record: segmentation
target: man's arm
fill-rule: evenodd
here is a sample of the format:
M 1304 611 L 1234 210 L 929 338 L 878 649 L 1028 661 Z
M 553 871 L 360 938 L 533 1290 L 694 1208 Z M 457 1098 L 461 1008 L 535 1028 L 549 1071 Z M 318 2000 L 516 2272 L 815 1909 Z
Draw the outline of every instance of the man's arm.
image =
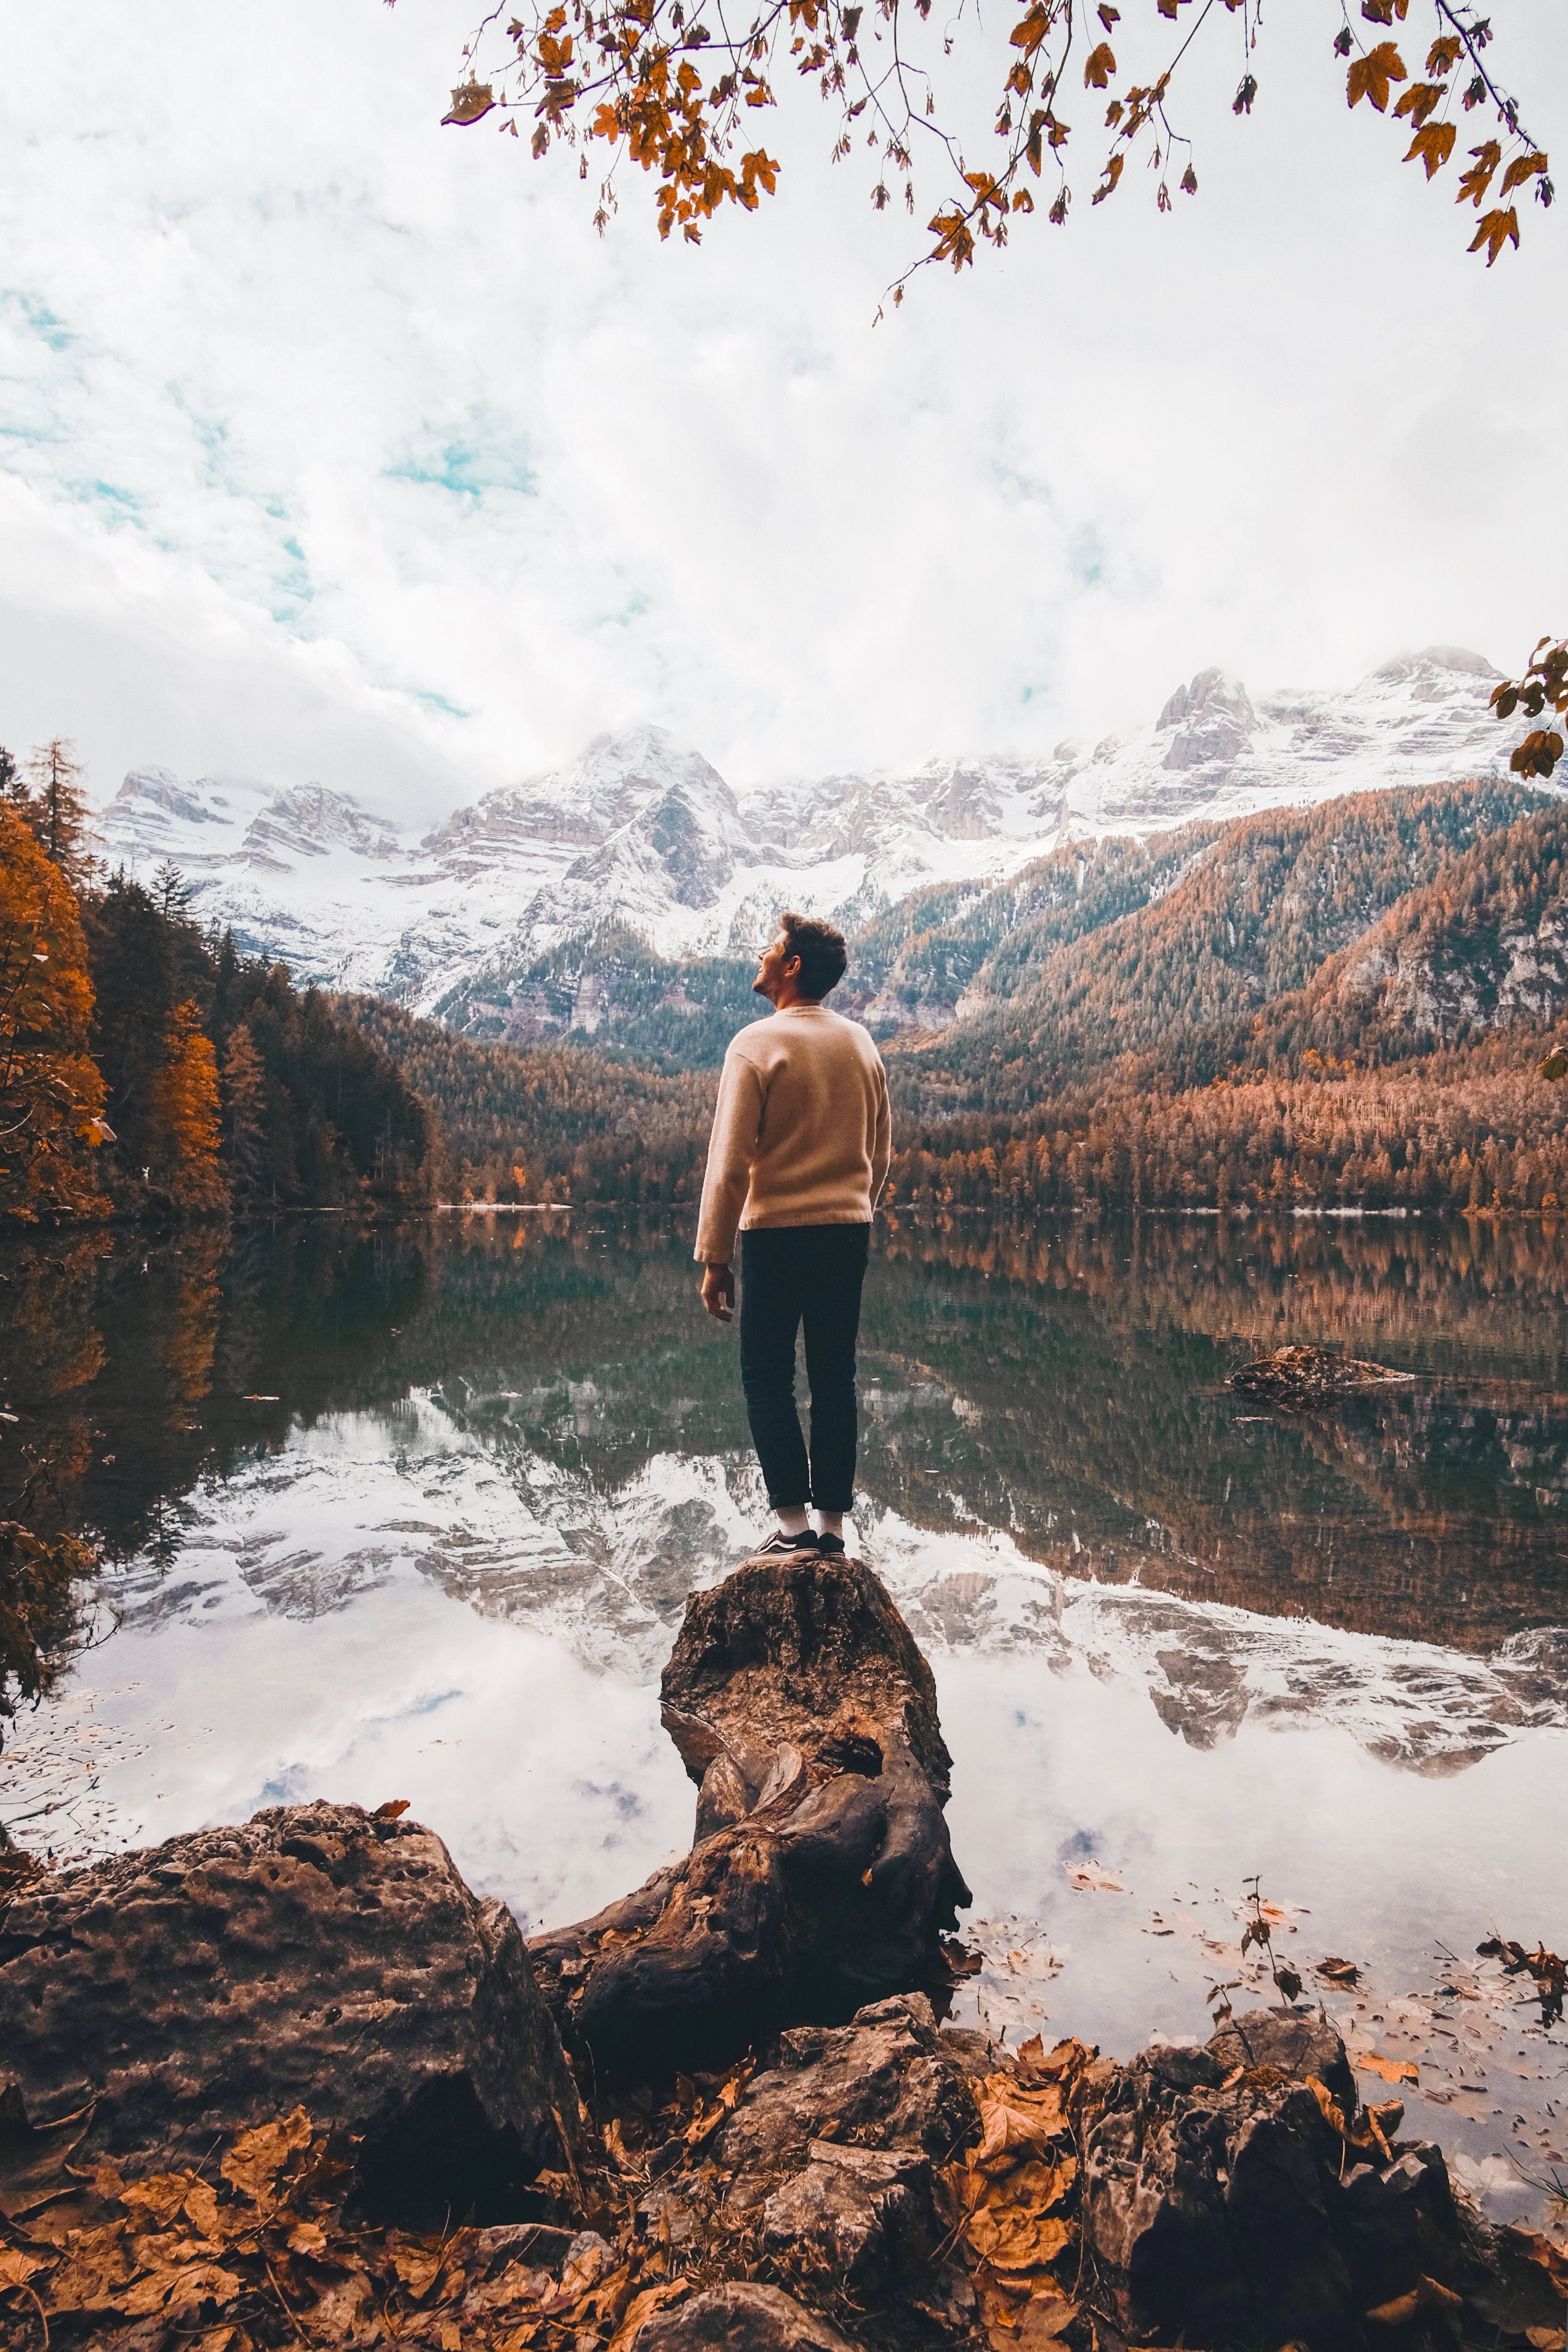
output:
M 764 1097 L 759 1076 L 749 1059 L 730 1049 L 724 1064 L 705 1175 L 695 1256 L 711 1271 L 727 1273 L 748 1188 L 762 1121 Z M 713 1313 L 718 1310 L 709 1303 L 707 1279 L 704 1280 L 704 1302 Z M 729 1279 L 728 1299 L 733 1301 L 733 1279 Z
M 873 1212 L 885 1183 L 891 1161 L 891 1118 L 889 1097 L 884 1068 L 878 1056 L 876 1073 L 876 1108 L 871 1155 L 872 1159 L 871 1199 Z

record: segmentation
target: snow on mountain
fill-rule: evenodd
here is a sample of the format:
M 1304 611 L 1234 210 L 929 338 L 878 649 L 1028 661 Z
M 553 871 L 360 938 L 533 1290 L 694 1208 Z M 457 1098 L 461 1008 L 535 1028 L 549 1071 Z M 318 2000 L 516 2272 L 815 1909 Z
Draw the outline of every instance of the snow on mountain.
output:
M 1348 693 L 1278 693 L 1255 701 L 1241 683 L 1210 668 L 1174 691 L 1153 725 L 1086 749 L 1064 742 L 1045 761 L 1015 756 L 933 761 L 909 774 L 839 775 L 737 793 L 707 761 L 652 725 L 598 739 L 569 766 L 490 793 L 415 843 L 346 796 L 314 782 L 283 791 L 227 775 L 183 782 L 161 767 L 132 771 L 100 819 L 108 862 L 144 875 L 169 858 L 193 885 L 196 915 L 231 926 L 245 950 L 283 957 L 300 977 L 393 997 L 422 1012 L 439 1012 L 458 990 L 505 1004 L 523 974 L 549 950 L 613 922 L 640 935 L 660 957 L 750 955 L 783 904 L 857 925 L 929 882 L 997 883 L 1065 838 L 1162 830 L 1197 816 L 1224 818 L 1354 791 L 1492 774 L 1502 766 L 1509 744 L 1487 708 L 1492 667 L 1465 649 L 1437 647 L 1387 662 Z

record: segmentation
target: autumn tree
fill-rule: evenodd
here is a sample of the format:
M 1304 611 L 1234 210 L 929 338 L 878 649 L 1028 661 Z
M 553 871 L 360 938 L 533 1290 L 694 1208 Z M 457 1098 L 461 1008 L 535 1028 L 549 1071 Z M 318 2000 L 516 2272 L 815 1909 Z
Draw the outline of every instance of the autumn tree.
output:
M 32 785 L 24 812 L 46 854 L 74 887 L 80 888 L 91 863 L 86 848 L 89 815 L 83 780 L 85 772 L 68 740 L 57 738 L 35 749 L 27 765 Z
M 0 1214 L 28 1223 L 47 1215 L 91 1215 L 106 1207 L 92 1173 L 91 1152 L 111 1135 L 103 1119 L 103 1080 L 88 1050 L 93 999 L 78 908 L 59 870 L 14 807 L 0 804 Z
M 204 1034 L 200 1007 L 188 998 L 177 1003 L 170 1014 L 154 1095 L 153 1119 L 158 1171 L 177 1205 L 187 1210 L 210 1210 L 225 1203 L 228 1190 L 219 1163 L 220 1123 L 216 1055 L 211 1040 Z
M 246 1192 L 257 1188 L 266 1151 L 267 1080 L 265 1067 L 247 1023 L 237 1022 L 229 1037 L 223 1066 L 224 1119 L 228 1163 L 236 1184 Z
M 750 212 L 776 190 L 781 166 L 762 143 L 762 125 L 786 74 L 803 79 L 836 117 L 835 162 L 858 153 L 868 168 L 870 202 L 880 211 L 898 195 L 917 215 L 916 164 L 934 165 L 946 190 L 926 225 L 930 243 L 920 259 L 971 264 L 978 241 L 1003 246 L 1014 220 L 1042 206 L 1052 224 L 1065 224 L 1074 197 L 1074 163 L 1087 147 L 1092 206 L 1113 195 L 1134 154 L 1146 154 L 1157 210 L 1197 191 L 1197 160 L 1178 108 L 1179 74 L 1216 0 L 1159 0 L 1134 32 L 1111 0 L 1015 0 L 990 35 L 977 17 L 946 16 L 932 26 L 930 0 L 759 0 L 751 16 L 732 18 L 710 0 L 532 0 L 514 14 L 492 10 L 464 51 L 467 69 L 444 121 L 468 126 L 495 114 L 540 158 L 559 143 L 578 151 L 580 177 L 589 180 L 591 151 L 604 157 L 595 221 L 605 226 L 622 159 L 652 175 L 659 233 L 700 240 L 702 223 L 730 204 Z M 1357 19 L 1341 6 L 1325 10 L 1324 52 L 1344 70 L 1347 104 L 1388 117 L 1410 141 L 1404 156 L 1433 180 L 1468 141 L 1456 193 L 1489 266 L 1521 239 L 1517 204 L 1528 193 L 1551 205 L 1548 162 L 1491 67 L 1491 26 L 1471 0 L 1432 0 L 1432 37 L 1404 57 L 1410 0 L 1361 0 Z M 986 152 L 969 152 L 950 117 L 959 43 L 990 39 L 997 102 Z M 1233 111 L 1249 116 L 1260 93 L 1258 0 L 1222 0 L 1240 56 Z M 1211 31 L 1197 52 L 1227 71 Z M 1128 72 L 1116 51 L 1139 50 Z

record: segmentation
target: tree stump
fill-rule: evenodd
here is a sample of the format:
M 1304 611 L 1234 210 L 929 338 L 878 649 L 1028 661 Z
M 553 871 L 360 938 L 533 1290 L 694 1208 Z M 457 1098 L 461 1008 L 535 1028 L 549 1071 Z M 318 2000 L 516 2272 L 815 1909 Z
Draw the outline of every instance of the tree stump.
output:
M 692 1852 L 592 1918 L 529 1941 L 535 1971 L 565 2037 L 607 2071 L 648 2074 L 722 2062 L 760 2033 L 784 2022 L 841 2023 L 870 2000 L 945 1981 L 939 1938 L 971 1897 L 954 1860 L 944 1814 L 952 1761 L 940 1734 L 932 1675 L 883 1585 L 860 1561 L 804 1555 L 748 1559 L 716 1591 L 695 1596 L 662 1682 L 663 1718 L 699 1792 Z

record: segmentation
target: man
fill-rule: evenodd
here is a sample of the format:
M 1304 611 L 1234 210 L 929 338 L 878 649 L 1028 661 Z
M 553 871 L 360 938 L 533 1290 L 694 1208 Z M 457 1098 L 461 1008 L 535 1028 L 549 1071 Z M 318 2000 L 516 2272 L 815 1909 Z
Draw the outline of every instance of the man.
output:
M 843 1554 L 843 1518 L 852 1507 L 856 1448 L 855 1348 L 872 1217 L 890 1165 L 890 1121 L 885 1071 L 865 1028 L 828 1010 L 823 1001 L 847 968 L 844 938 L 829 924 L 786 911 L 779 933 L 760 956 L 754 989 L 772 1002 L 774 1015 L 741 1030 L 725 1058 L 703 1192 L 695 1256 L 703 1265 L 701 1298 L 709 1315 L 729 1321 L 736 1299 L 732 1259 L 737 1229 L 741 1239 L 740 1370 L 749 1424 L 779 1528 L 760 1548 L 763 1554 L 809 1550 Z M 810 1410 L 810 1457 L 794 1402 L 796 1339 L 803 1321 Z

